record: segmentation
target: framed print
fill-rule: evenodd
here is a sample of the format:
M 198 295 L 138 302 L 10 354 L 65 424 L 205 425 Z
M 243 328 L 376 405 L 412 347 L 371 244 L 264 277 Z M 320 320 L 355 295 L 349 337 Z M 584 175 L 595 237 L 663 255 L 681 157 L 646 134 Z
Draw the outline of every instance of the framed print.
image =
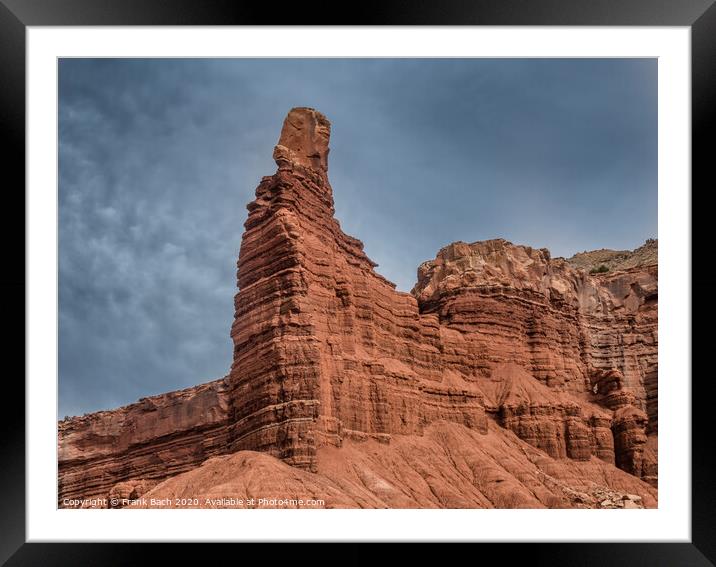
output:
M 492 2 L 405 8 L 393 2 L 357 12 L 352 20 L 295 21 L 190 2 L 100 6 L 90 2 L 2 3 L 3 135 L 8 139 L 7 166 L 26 190 L 7 210 L 25 210 L 25 248 L 12 248 L 6 294 L 25 294 L 25 384 L 8 379 L 11 423 L 4 441 L 2 558 L 9 564 L 120 564 L 128 554 L 152 560 L 148 543 L 351 542 L 355 561 L 369 542 L 469 542 L 511 544 L 532 561 L 596 564 L 713 564 L 713 462 L 707 435 L 711 385 L 692 365 L 692 340 L 706 342 L 709 332 L 692 331 L 692 312 L 707 321 L 712 282 L 691 272 L 709 258 L 692 220 L 709 209 L 691 202 L 711 176 L 705 141 L 712 122 L 715 9 L 709 1 L 664 4 L 630 3 Z M 199 559 L 208 552 L 183 546 L 179 553 Z M 7 223 L 7 243 L 19 229 Z

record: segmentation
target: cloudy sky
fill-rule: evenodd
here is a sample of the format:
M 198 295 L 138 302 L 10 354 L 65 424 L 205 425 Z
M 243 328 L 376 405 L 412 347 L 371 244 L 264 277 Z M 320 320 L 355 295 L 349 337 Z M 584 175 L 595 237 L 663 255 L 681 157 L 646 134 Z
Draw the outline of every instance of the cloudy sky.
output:
M 285 113 L 293 106 L 312 106 L 323 112 L 333 124 L 329 172 L 342 229 L 363 241 L 379 272 L 407 291 L 414 285 L 417 266 L 453 240 L 474 241 L 498 237 L 551 250 L 556 257 L 596 248 L 631 249 L 657 234 L 657 60 L 503 59 L 250 59 L 182 60 L 62 59 L 59 68 L 59 166 L 60 286 L 59 417 L 119 406 L 143 397 L 223 377 L 230 366 L 235 266 L 248 204 L 261 177 L 276 171 L 271 157 Z

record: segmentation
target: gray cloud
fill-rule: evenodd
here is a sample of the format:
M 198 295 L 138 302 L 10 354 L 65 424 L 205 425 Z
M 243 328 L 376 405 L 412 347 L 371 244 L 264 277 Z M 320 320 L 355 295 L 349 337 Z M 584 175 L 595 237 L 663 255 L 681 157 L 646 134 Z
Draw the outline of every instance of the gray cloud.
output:
M 333 123 L 330 171 L 338 217 L 345 231 L 365 241 L 367 253 L 380 264 L 378 270 L 405 291 L 413 286 L 417 265 L 450 241 L 505 237 L 515 242 L 550 248 L 555 256 L 600 247 L 633 248 L 657 233 L 657 66 L 655 60 L 448 60 L 265 59 L 169 60 L 62 59 L 60 65 L 59 131 L 60 311 L 60 417 L 117 406 L 145 396 L 224 376 L 230 364 L 235 266 L 248 203 L 260 178 L 276 170 L 270 155 L 288 108 L 303 105 L 319 108 Z

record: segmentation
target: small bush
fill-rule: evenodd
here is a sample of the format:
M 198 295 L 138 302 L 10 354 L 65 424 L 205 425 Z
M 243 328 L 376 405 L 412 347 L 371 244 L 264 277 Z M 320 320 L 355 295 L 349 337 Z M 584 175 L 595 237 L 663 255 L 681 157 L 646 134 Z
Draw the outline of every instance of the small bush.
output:
M 600 273 L 605 273 L 609 271 L 609 268 L 605 265 L 600 265 L 599 267 L 593 268 L 590 271 L 591 274 Z

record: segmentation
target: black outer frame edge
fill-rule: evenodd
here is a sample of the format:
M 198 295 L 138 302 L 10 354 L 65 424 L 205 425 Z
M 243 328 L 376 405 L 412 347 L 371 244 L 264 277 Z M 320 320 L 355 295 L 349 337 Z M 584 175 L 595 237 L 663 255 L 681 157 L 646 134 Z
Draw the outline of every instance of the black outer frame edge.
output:
M 7 319 L 2 347 L 5 360 L 13 362 L 12 370 L 6 370 L 3 377 L 5 426 L 0 434 L 0 454 L 2 458 L 0 469 L 0 564 L 25 541 L 25 389 L 24 385 L 25 367 L 24 349 L 25 343 L 25 251 L 18 243 L 25 233 L 25 25 L 0 2 L 0 138 L 3 142 L 2 164 L 4 189 L 2 203 L 3 216 L 0 225 L 0 240 L 3 244 L 3 276 L 0 280 L 0 293 L 3 300 L 3 318 Z
M 372 543 L 326 544 L 305 543 L 296 545 L 275 543 L 270 547 L 264 544 L 196 544 L 54 543 L 24 544 L 7 563 L 5 567 L 44 566 L 83 566 L 122 567 L 130 565 L 185 564 L 202 565 L 221 557 L 231 558 L 235 564 L 241 564 L 241 557 L 264 557 L 270 564 L 287 561 L 292 564 L 336 567 L 336 565 L 363 567 L 381 556 L 395 554 L 397 550 L 385 550 L 387 544 Z M 554 544 L 486 543 L 482 544 L 454 544 L 464 549 L 448 551 L 447 556 L 457 559 L 457 553 L 487 560 L 500 557 L 507 560 L 507 564 L 543 565 L 551 567 L 557 565 L 584 566 L 675 567 L 708 567 L 714 565 L 691 543 L 586 543 Z M 398 550 L 401 565 L 430 563 L 436 565 L 446 565 L 446 550 L 440 546 L 415 545 L 403 546 Z M 325 545 L 332 545 L 338 549 L 332 553 Z
M 387 25 L 590 25 L 690 26 L 714 0 L 430 0 L 365 0 L 345 6 L 337 2 L 315 1 L 295 9 L 279 9 L 271 3 L 241 2 L 234 0 L 90 0 L 2 0 L 27 25 L 248 25 L 314 25 L 318 24 Z
M 705 354 L 713 351 L 713 332 L 708 325 L 716 315 L 713 298 L 716 293 L 716 276 L 703 263 L 709 256 L 709 242 L 713 241 L 713 216 L 708 197 L 716 185 L 714 166 L 713 140 L 716 129 L 716 4 L 713 4 L 693 25 L 691 30 L 692 70 L 692 259 L 692 450 L 692 541 L 712 562 L 716 563 L 716 457 L 713 447 L 713 409 L 711 402 L 716 394 L 716 386 L 705 370 L 698 371 L 695 359 L 697 352 L 703 362 Z M 698 297 L 698 309 L 693 310 L 693 302 Z
M 692 93 L 693 187 L 703 187 L 699 197 L 716 184 L 710 166 L 709 140 L 714 129 L 716 101 L 716 7 L 711 0 L 668 1 L 664 0 L 595 1 L 529 0 L 416 2 L 382 2 L 379 8 L 351 13 L 351 24 L 396 25 L 647 25 L 692 26 Z M 297 14 L 278 14 L 252 6 L 244 9 L 227 0 L 211 0 L 201 3 L 188 0 L 126 0 L 122 4 L 114 0 L 0 0 L 0 136 L 6 140 L 5 163 L 18 185 L 25 183 L 25 25 L 254 25 L 260 21 L 279 25 L 283 18 L 298 26 Z M 165 544 L 25 544 L 25 423 L 24 402 L 5 405 L 14 429 L 6 429 L 0 439 L 0 451 L 4 461 L 0 471 L 0 561 L 4 561 L 17 549 L 7 565 L 122 565 L 155 561 L 154 556 L 166 560 L 173 555 L 182 563 L 189 560 L 204 561 L 217 552 L 233 550 L 220 543 L 209 548 L 204 544 L 169 545 Z M 713 481 L 715 467 L 713 451 L 692 452 L 692 543 L 580 544 L 510 544 L 509 557 L 537 564 L 596 565 L 716 565 L 716 492 Z M 711 447 L 710 401 L 716 394 L 714 383 L 705 376 L 693 383 L 693 447 Z M 709 322 L 716 313 L 711 297 L 716 289 L 716 278 L 703 271 L 693 275 L 693 293 L 705 298 L 692 322 Z M 25 258 L 18 248 L 6 247 L 5 254 L 17 268 L 0 283 L 7 299 L 24 293 Z M 697 206 L 697 192 L 692 192 L 693 259 L 708 258 L 709 235 L 696 232 L 710 213 L 708 206 Z M 16 212 L 2 223 L 6 243 L 16 242 L 19 228 L 7 220 L 24 223 L 25 202 L 19 191 L 7 191 L 4 197 L 17 200 L 5 209 Z M 351 544 L 342 546 L 341 562 L 356 565 L 372 558 L 375 544 Z M 311 550 L 312 544 L 304 544 L 299 552 L 285 550 L 286 555 L 309 557 L 312 564 L 331 554 Z M 694 324 L 694 352 L 709 351 L 711 333 L 698 333 Z M 14 375 L 5 383 L 13 400 L 25 399 L 24 389 Z M 5 339 L 6 352 L 20 352 L 24 333 Z M 11 299 L 5 305 L 26 329 L 19 302 Z M 312 25 L 316 24 L 315 14 L 332 12 L 328 6 L 324 12 L 314 3 L 308 16 Z M 429 557 L 424 546 L 418 549 L 419 558 Z M 403 548 L 406 560 L 413 554 Z M 498 554 L 506 551 L 492 547 Z

